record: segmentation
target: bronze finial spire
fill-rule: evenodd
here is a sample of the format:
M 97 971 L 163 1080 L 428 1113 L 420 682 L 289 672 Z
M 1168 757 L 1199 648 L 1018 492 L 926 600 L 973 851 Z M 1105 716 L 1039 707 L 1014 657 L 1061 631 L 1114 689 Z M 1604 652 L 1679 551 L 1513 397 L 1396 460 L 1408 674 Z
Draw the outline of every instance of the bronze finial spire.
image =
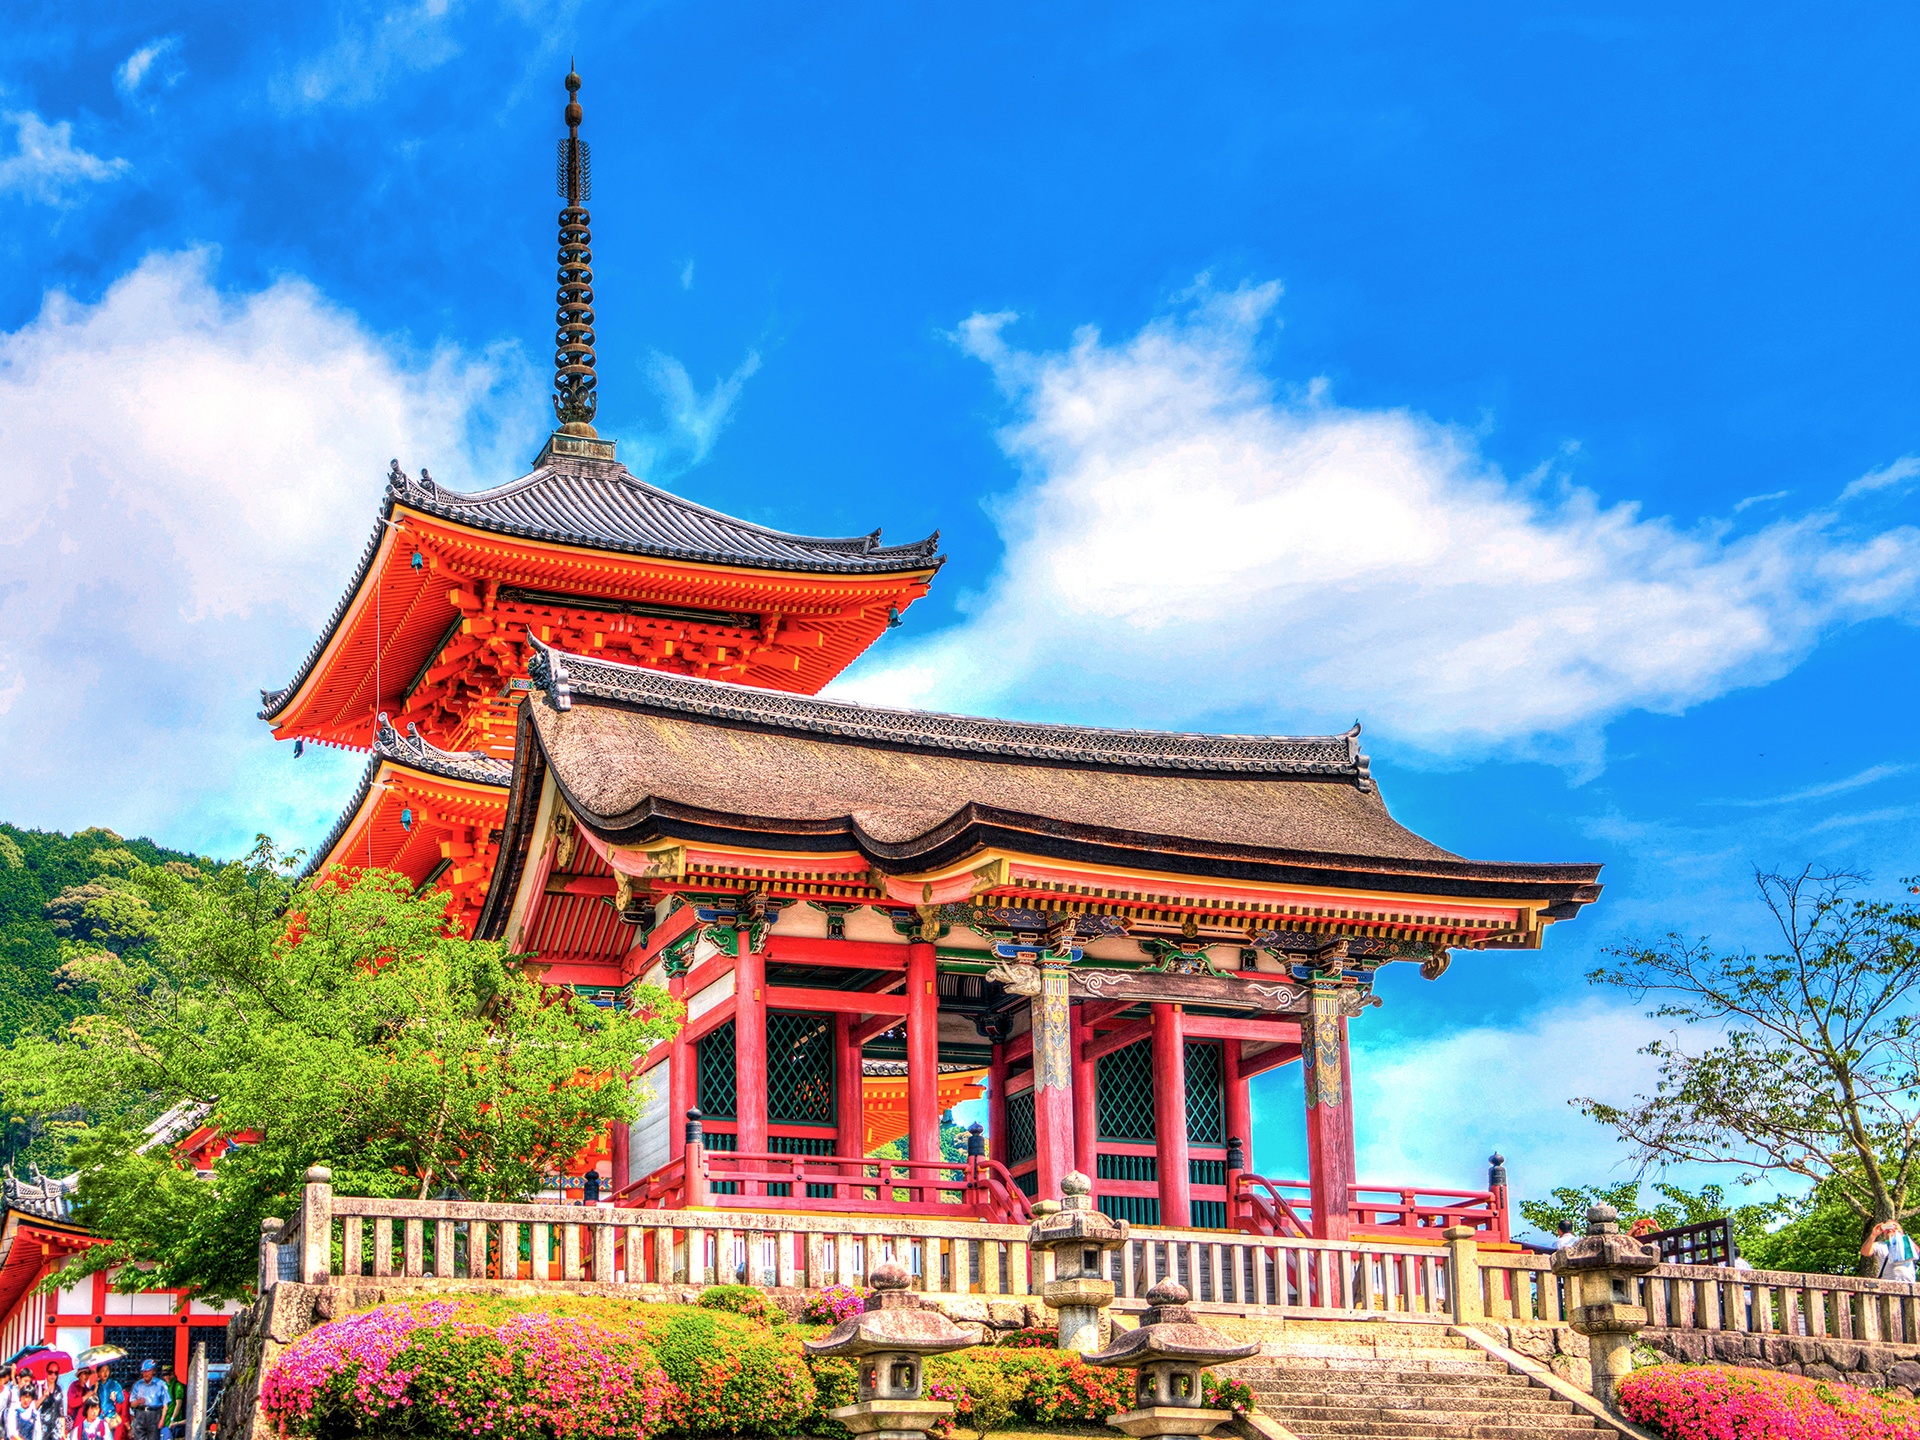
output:
M 562 433 L 593 438 L 597 433 L 592 424 L 597 410 L 590 219 L 585 203 L 590 197 L 591 182 L 589 145 L 577 135 L 584 114 L 576 96 L 583 82 L 571 69 L 564 82 L 570 97 L 563 113 L 570 134 L 558 143 L 558 193 L 567 202 L 559 215 L 559 236 L 555 394 L 553 400 Z

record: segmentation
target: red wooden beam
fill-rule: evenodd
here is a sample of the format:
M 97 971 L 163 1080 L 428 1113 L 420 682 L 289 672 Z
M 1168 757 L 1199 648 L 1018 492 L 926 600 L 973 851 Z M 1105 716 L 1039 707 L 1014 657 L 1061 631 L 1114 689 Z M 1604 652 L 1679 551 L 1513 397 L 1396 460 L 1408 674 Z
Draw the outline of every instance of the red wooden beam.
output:
M 681 937 L 689 928 L 698 923 L 698 916 L 693 907 L 687 906 L 678 911 L 663 924 L 652 930 L 646 937 L 644 944 L 629 952 L 628 963 L 636 968 L 636 973 L 643 973 L 665 947 Z
M 613 896 L 616 892 L 615 882 L 612 877 L 589 876 L 573 876 L 563 877 L 555 875 L 546 882 L 543 893 L 550 895 Z
M 1294 1021 L 1185 1015 L 1182 1031 L 1190 1038 L 1201 1038 L 1263 1042 L 1274 1041 L 1298 1044 L 1300 1037 L 1300 1026 Z
M 908 1013 L 908 998 L 904 996 L 876 995 L 859 991 L 845 991 L 795 987 L 768 987 L 765 993 L 769 1008 L 791 1009 L 889 1017 L 890 1023 Z
M 737 956 L 724 952 L 710 958 L 690 971 L 686 978 L 685 995 L 692 997 L 722 976 L 737 969 Z
M 1139 1002 L 1132 1000 L 1083 1001 L 1080 1008 L 1082 1026 L 1089 1029 L 1104 1027 L 1110 1029 L 1115 1018 L 1123 1014 Z
M 1004 1046 L 1004 1058 L 1009 1064 L 1031 1057 L 1033 1048 L 1033 1038 L 1031 1030 L 1010 1040 Z
M 1239 1066 L 1239 1074 L 1242 1079 L 1246 1079 L 1270 1069 L 1300 1060 L 1301 1046 L 1296 1042 L 1281 1044 L 1256 1056 L 1241 1058 Z
M 875 968 L 904 971 L 906 964 L 906 943 L 850 941 L 825 937 L 782 936 L 768 936 L 765 947 L 768 958 L 773 962 L 869 969 Z
M 1082 1058 L 1087 1061 L 1093 1061 L 1151 1036 L 1154 1022 L 1149 1018 L 1133 1022 L 1123 1028 L 1106 1034 L 1082 1045 Z
M 851 1033 L 850 1043 L 857 1048 L 889 1030 L 901 1025 L 901 1015 L 881 1015 L 857 1025 Z

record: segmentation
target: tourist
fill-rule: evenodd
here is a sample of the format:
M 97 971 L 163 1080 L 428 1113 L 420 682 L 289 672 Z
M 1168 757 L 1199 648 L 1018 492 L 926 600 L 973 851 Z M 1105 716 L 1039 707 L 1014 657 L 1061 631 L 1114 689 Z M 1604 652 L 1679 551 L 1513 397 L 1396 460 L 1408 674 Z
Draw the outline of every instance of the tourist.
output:
M 102 1412 L 99 1400 L 95 1398 L 87 1398 L 83 1404 L 78 1427 L 71 1433 L 79 1440 L 112 1440 L 109 1422 Z
M 1554 1247 L 1555 1251 L 1564 1251 L 1576 1243 L 1577 1237 L 1572 1222 L 1563 1219 L 1558 1225 L 1558 1233 Z
M 126 1415 L 126 1394 L 120 1383 L 113 1375 L 110 1365 L 104 1363 L 97 1368 L 98 1386 L 97 1394 L 101 1403 L 103 1415 L 116 1440 L 126 1440 L 127 1434 Z
M 95 1368 L 90 1366 L 76 1370 L 67 1389 L 65 1406 L 68 1435 L 76 1433 L 81 1420 L 81 1413 L 85 1404 L 91 1400 L 97 1400 L 97 1378 Z
M 165 1383 L 159 1377 L 155 1359 L 147 1358 L 141 1362 L 139 1378 L 132 1390 L 130 1398 L 130 1412 L 132 1420 L 131 1440 L 159 1440 L 161 1418 L 169 1407 L 171 1396 Z
M 169 1392 L 169 1404 L 161 1419 L 161 1432 L 164 1437 L 170 1437 L 175 1427 L 182 1427 L 183 1434 L 186 1415 L 186 1388 L 176 1377 L 174 1363 L 164 1358 L 160 1363 L 160 1375 Z
M 1915 1248 L 1911 1239 L 1905 1235 L 1897 1220 L 1887 1220 L 1874 1226 L 1860 1249 L 1862 1259 L 1875 1259 L 1878 1263 L 1877 1275 L 1879 1279 L 1915 1283 Z
M 40 1431 L 40 1410 L 33 1382 L 23 1377 L 14 1384 L 12 1396 L 4 1417 L 4 1440 L 43 1440 Z

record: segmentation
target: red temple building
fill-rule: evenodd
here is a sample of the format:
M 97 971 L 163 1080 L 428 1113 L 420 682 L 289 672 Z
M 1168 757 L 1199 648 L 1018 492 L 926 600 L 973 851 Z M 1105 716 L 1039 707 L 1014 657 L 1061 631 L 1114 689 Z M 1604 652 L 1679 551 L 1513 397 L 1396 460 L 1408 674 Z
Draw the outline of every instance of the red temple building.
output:
M 1370 1008 L 1379 967 L 1410 962 L 1438 981 L 1454 953 L 1528 950 L 1599 895 L 1598 865 L 1469 862 L 1401 827 L 1386 810 L 1353 730 L 1315 737 L 1151 733 L 889 710 L 815 698 L 926 591 L 941 563 L 934 538 L 906 546 L 782 534 L 716 513 L 630 475 L 596 431 L 582 111 L 571 95 L 560 156 L 563 194 L 555 430 L 527 475 L 493 489 L 457 494 L 393 467 L 365 554 L 327 628 L 288 686 L 263 695 L 263 717 L 280 737 L 371 752 L 359 791 L 311 865 L 316 874 L 384 866 L 449 893 L 460 929 L 535 956 L 543 980 L 617 1006 L 637 983 L 662 987 L 687 1007 L 681 1033 L 633 1063 L 643 1116 L 584 1158 L 624 1204 L 1022 1216 L 1075 1168 L 1092 1177 L 1100 1208 L 1137 1223 L 1333 1237 L 1379 1230 L 1402 1236 L 1464 1222 L 1506 1241 L 1505 1185 L 1455 1192 L 1357 1178 L 1347 1032 Z M 1250 1079 L 1297 1062 L 1304 1078 L 1308 1176 L 1291 1182 L 1262 1175 L 1252 1144 Z M 942 1114 L 985 1093 L 984 1153 L 959 1165 L 940 1148 Z M 870 1152 L 902 1136 L 908 1158 L 880 1166 Z

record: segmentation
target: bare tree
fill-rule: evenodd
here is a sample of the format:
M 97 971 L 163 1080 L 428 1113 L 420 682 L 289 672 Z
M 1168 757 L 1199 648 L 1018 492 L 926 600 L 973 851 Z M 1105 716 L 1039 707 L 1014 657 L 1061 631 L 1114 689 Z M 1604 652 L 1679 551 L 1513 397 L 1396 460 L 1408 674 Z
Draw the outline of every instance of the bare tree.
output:
M 1686 1161 L 1740 1165 L 1744 1179 L 1791 1174 L 1822 1183 L 1860 1216 L 1862 1227 L 1915 1214 L 1915 1129 L 1920 1126 L 1920 1039 L 1914 1013 L 1920 981 L 1920 909 L 1859 898 L 1861 876 L 1805 869 L 1793 876 L 1756 872 L 1755 881 L 1785 948 L 1765 955 L 1716 953 L 1708 942 L 1671 935 L 1659 946 L 1611 949 L 1615 967 L 1594 970 L 1588 978 L 1658 1002 L 1649 1015 L 1717 1029 L 1719 1042 L 1699 1049 L 1666 1039 L 1643 1048 L 1661 1062 L 1655 1092 L 1620 1108 L 1586 1097 L 1572 1102 L 1634 1146 L 1643 1167 Z

